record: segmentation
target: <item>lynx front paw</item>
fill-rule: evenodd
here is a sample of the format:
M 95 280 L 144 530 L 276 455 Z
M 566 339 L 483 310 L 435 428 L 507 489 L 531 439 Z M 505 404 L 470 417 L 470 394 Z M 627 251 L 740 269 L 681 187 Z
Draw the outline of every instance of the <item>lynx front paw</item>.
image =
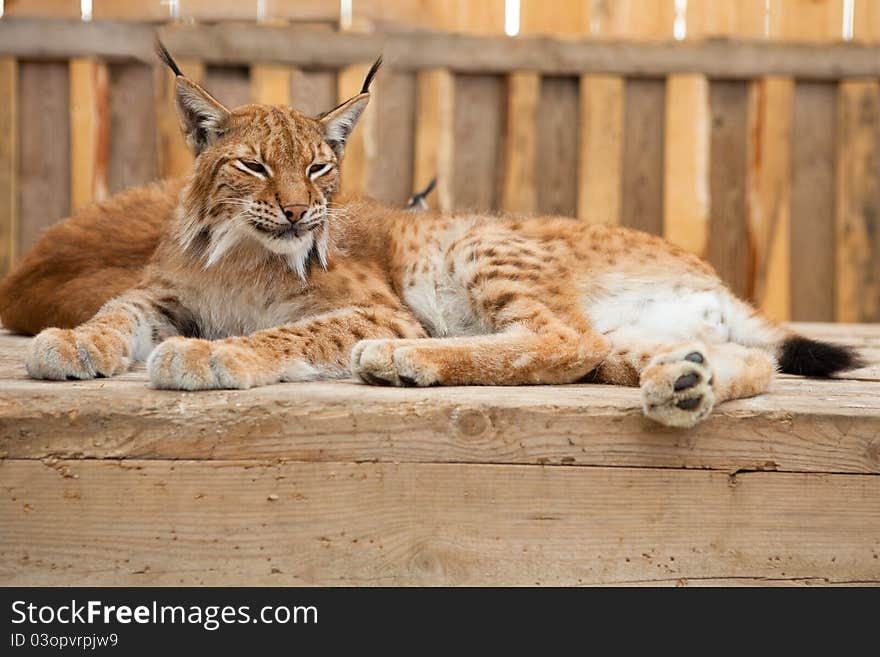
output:
M 43 331 L 35 337 L 31 343 L 26 361 L 26 370 L 32 378 L 60 380 L 77 380 L 116 375 L 129 369 L 130 361 L 122 337 L 108 332 L 102 333 L 51 328 Z
M 260 384 L 256 376 L 258 366 L 245 348 L 220 342 L 213 343 L 205 340 L 176 337 L 165 341 L 155 348 L 148 358 L 147 367 L 151 383 L 154 387 L 162 389 L 191 390 L 220 389 L 246 389 Z
M 691 346 L 655 356 L 641 375 L 641 393 L 644 412 L 646 416 L 664 425 L 685 428 L 691 427 L 709 415 L 715 403 L 715 394 L 712 386 L 713 382 L 712 371 L 703 349 Z
M 366 383 L 377 385 L 416 386 L 425 387 L 441 383 L 437 370 L 430 362 L 420 356 L 418 347 L 413 345 L 413 341 L 404 340 L 380 339 L 378 340 L 363 340 L 356 344 L 352 352 L 352 373 Z

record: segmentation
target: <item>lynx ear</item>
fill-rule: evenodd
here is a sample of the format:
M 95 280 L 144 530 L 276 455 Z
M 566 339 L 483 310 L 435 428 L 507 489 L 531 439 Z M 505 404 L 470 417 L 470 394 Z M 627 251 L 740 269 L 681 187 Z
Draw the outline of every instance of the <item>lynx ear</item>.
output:
M 184 77 L 178 77 L 176 81 L 176 103 L 182 130 L 189 146 L 196 156 L 206 147 L 214 141 L 222 134 L 226 121 L 230 114 L 224 106 L 206 91 L 198 85 Z
M 319 119 L 323 126 L 325 140 L 335 152 L 338 159 L 342 158 L 346 142 L 367 105 L 370 97 L 369 93 L 361 93 L 333 109 Z
M 204 89 L 184 76 L 181 70 L 162 42 L 157 39 L 155 44 L 157 57 L 172 70 L 176 77 L 176 104 L 182 130 L 189 146 L 196 156 L 222 133 L 223 126 L 230 112 Z

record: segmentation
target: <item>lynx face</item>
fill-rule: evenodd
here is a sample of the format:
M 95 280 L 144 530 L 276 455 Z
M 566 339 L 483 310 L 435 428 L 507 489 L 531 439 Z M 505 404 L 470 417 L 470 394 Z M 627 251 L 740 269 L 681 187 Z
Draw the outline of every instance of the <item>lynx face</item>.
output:
M 305 278 L 308 261 L 314 255 L 322 266 L 326 266 L 330 214 L 327 208 L 339 184 L 339 168 L 346 141 L 369 100 L 366 90 L 318 118 L 309 118 L 287 106 L 247 105 L 230 111 L 199 86 L 181 75 L 177 79 L 176 100 L 183 131 L 196 157 L 192 179 L 183 196 L 183 220 L 177 237 L 181 247 L 202 259 L 205 269 L 235 253 L 277 255 L 286 259 L 290 269 Z

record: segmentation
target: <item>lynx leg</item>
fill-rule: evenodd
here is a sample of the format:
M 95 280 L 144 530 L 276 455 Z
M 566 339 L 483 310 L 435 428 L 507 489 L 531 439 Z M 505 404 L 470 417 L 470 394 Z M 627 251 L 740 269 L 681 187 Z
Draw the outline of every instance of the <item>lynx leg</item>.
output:
M 40 379 L 71 380 L 110 376 L 124 372 L 134 363 L 145 358 L 157 342 L 178 332 L 171 318 L 176 310 L 164 307 L 152 292 L 138 288 L 130 291 L 106 303 L 92 319 L 74 329 L 49 328 L 38 334 L 31 343 L 26 361 L 26 370 L 31 377 Z

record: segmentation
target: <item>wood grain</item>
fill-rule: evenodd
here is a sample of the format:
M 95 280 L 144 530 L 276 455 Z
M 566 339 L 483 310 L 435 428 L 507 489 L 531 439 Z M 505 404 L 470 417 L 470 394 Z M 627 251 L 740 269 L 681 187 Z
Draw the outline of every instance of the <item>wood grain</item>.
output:
M 439 210 L 450 211 L 454 205 L 454 163 L 455 79 L 447 69 L 438 68 L 417 73 L 416 107 L 415 114 L 413 192 L 424 190 L 432 179 L 437 178 L 437 189 L 434 204 Z
M 5 275 L 15 261 L 19 228 L 17 188 L 18 128 L 18 65 L 15 59 L 3 56 L 0 60 L 0 276 Z
M 535 169 L 537 158 L 538 130 L 538 109 L 541 87 L 541 79 L 537 73 L 526 71 L 511 73 L 507 78 L 507 93 L 504 141 L 504 163 L 501 200 L 501 209 L 511 213 L 533 214 L 537 208 L 537 188 L 535 176 Z
M 416 74 L 384 70 L 375 83 L 375 90 L 368 111 L 374 115 L 373 132 L 367 135 L 366 148 L 368 160 L 367 193 L 372 197 L 398 207 L 405 205 L 413 190 L 413 172 L 416 112 Z M 436 196 L 431 196 L 430 203 L 436 207 Z
M 684 75 L 680 74 L 667 77 L 665 117 L 663 235 L 670 242 L 702 257 L 707 255 L 710 210 L 709 179 L 710 121 L 708 80 L 702 75 Z
M 250 70 L 250 79 L 251 87 L 250 96 L 251 102 L 264 104 L 279 105 L 290 105 L 291 79 L 291 69 L 287 66 L 267 64 L 254 64 Z
M 79 58 L 70 61 L 70 107 L 71 209 L 75 210 L 93 202 L 104 200 L 108 197 L 108 167 L 110 132 L 109 77 L 106 64 L 93 59 Z
M 692 42 L 655 42 L 639 43 L 598 40 L 571 40 L 531 37 L 479 36 L 437 33 L 354 33 L 304 29 L 300 27 L 221 22 L 210 24 L 152 26 L 110 21 L 76 21 L 12 18 L 0 21 L 0 53 L 26 59 L 53 59 L 83 56 L 97 56 L 111 59 L 132 58 L 145 62 L 154 62 L 153 42 L 156 31 L 176 57 L 199 59 L 217 65 L 246 65 L 260 61 L 310 68 L 320 65 L 331 69 L 371 60 L 381 51 L 388 66 L 403 71 L 445 66 L 458 73 L 501 74 L 519 70 L 532 70 L 547 75 L 578 75 L 592 73 L 654 77 L 677 73 L 702 73 L 713 79 L 743 80 L 772 74 L 814 80 L 835 80 L 841 77 L 880 77 L 880 62 L 871 46 L 861 43 L 830 44 L 819 49 L 806 44 L 776 44 L 765 41 L 732 42 L 720 39 Z
M 580 108 L 578 176 L 578 196 L 577 217 L 590 223 L 620 224 L 622 196 L 624 113 L 624 80 L 617 76 L 586 75 L 580 77 Z
M 665 100 L 665 84 L 664 80 L 644 79 L 630 79 L 626 81 L 625 102 L 623 165 L 623 182 L 621 212 L 621 224 L 661 235 L 663 230 L 663 187 Z
M 708 259 L 731 289 L 740 297 L 747 297 L 749 292 L 750 269 L 752 261 L 746 219 L 747 132 L 748 86 L 743 82 L 713 81 L 710 86 L 710 102 L 712 121 L 710 161 L 710 221 Z
M 228 108 L 233 109 L 251 102 L 251 90 L 249 72 L 248 67 L 214 66 L 208 66 L 205 71 L 204 84 L 210 93 Z
M 340 192 L 344 194 L 353 194 L 366 193 L 368 189 L 369 154 L 367 150 L 367 143 L 375 144 L 375 138 L 377 115 L 374 108 L 368 107 L 361 116 L 355 129 L 349 137 L 346 144 L 343 164 L 341 169 Z M 370 64 L 359 64 L 340 69 L 337 80 L 337 102 L 344 102 L 358 93 L 370 67 Z
M 142 185 L 157 179 L 159 174 L 158 132 L 149 128 L 157 124 L 155 97 L 155 77 L 153 69 L 149 66 L 137 63 L 118 63 L 109 65 L 110 107 L 110 137 L 107 181 L 109 193 L 113 194 L 129 187 Z
M 18 236 L 17 253 L 24 253 L 36 240 L 44 228 L 70 214 L 70 136 L 69 105 L 69 72 L 67 63 L 19 62 L 19 120 L 18 125 L 19 153 L 18 200 L 20 230 Z
M 299 111 L 309 116 L 314 116 L 331 109 L 337 104 L 337 77 L 334 71 L 292 69 L 290 83 L 290 94 L 291 104 Z
M 575 216 L 577 211 L 577 194 L 580 127 L 579 79 L 574 77 L 546 77 L 541 80 L 537 130 L 538 138 L 536 157 L 535 182 L 537 194 L 537 211 L 542 214 Z
M 835 318 L 839 321 L 880 322 L 880 84 L 875 80 L 848 80 L 841 83 L 839 92 L 836 141 L 837 154 L 836 173 L 836 257 Z
M 455 77 L 453 120 L 453 144 L 469 143 L 467 148 L 454 147 L 453 164 L 452 200 L 455 208 L 498 209 L 501 201 L 501 179 L 504 143 L 503 135 L 506 98 L 504 80 L 497 76 L 460 75 Z
M 752 279 L 749 283 L 750 294 L 759 308 L 772 319 L 783 322 L 791 318 L 791 243 L 790 198 L 792 137 L 791 130 L 794 81 L 789 78 L 764 78 L 749 85 L 749 143 L 747 187 L 747 207 L 749 240 L 753 250 Z
M 0 465 L 5 490 L 0 502 L 2 585 L 581 585 L 597 583 L 677 584 L 683 579 L 810 580 L 817 583 L 880 583 L 880 477 L 770 473 L 738 474 L 609 468 L 547 468 L 483 465 L 377 464 L 237 462 L 73 461 L 30 462 L 7 460 Z
M 835 138 L 837 87 L 831 84 L 808 82 L 798 82 L 795 88 L 792 123 L 791 184 L 791 315 L 793 320 L 808 321 L 829 321 L 834 319 L 834 249 L 830 247 L 835 243 Z

